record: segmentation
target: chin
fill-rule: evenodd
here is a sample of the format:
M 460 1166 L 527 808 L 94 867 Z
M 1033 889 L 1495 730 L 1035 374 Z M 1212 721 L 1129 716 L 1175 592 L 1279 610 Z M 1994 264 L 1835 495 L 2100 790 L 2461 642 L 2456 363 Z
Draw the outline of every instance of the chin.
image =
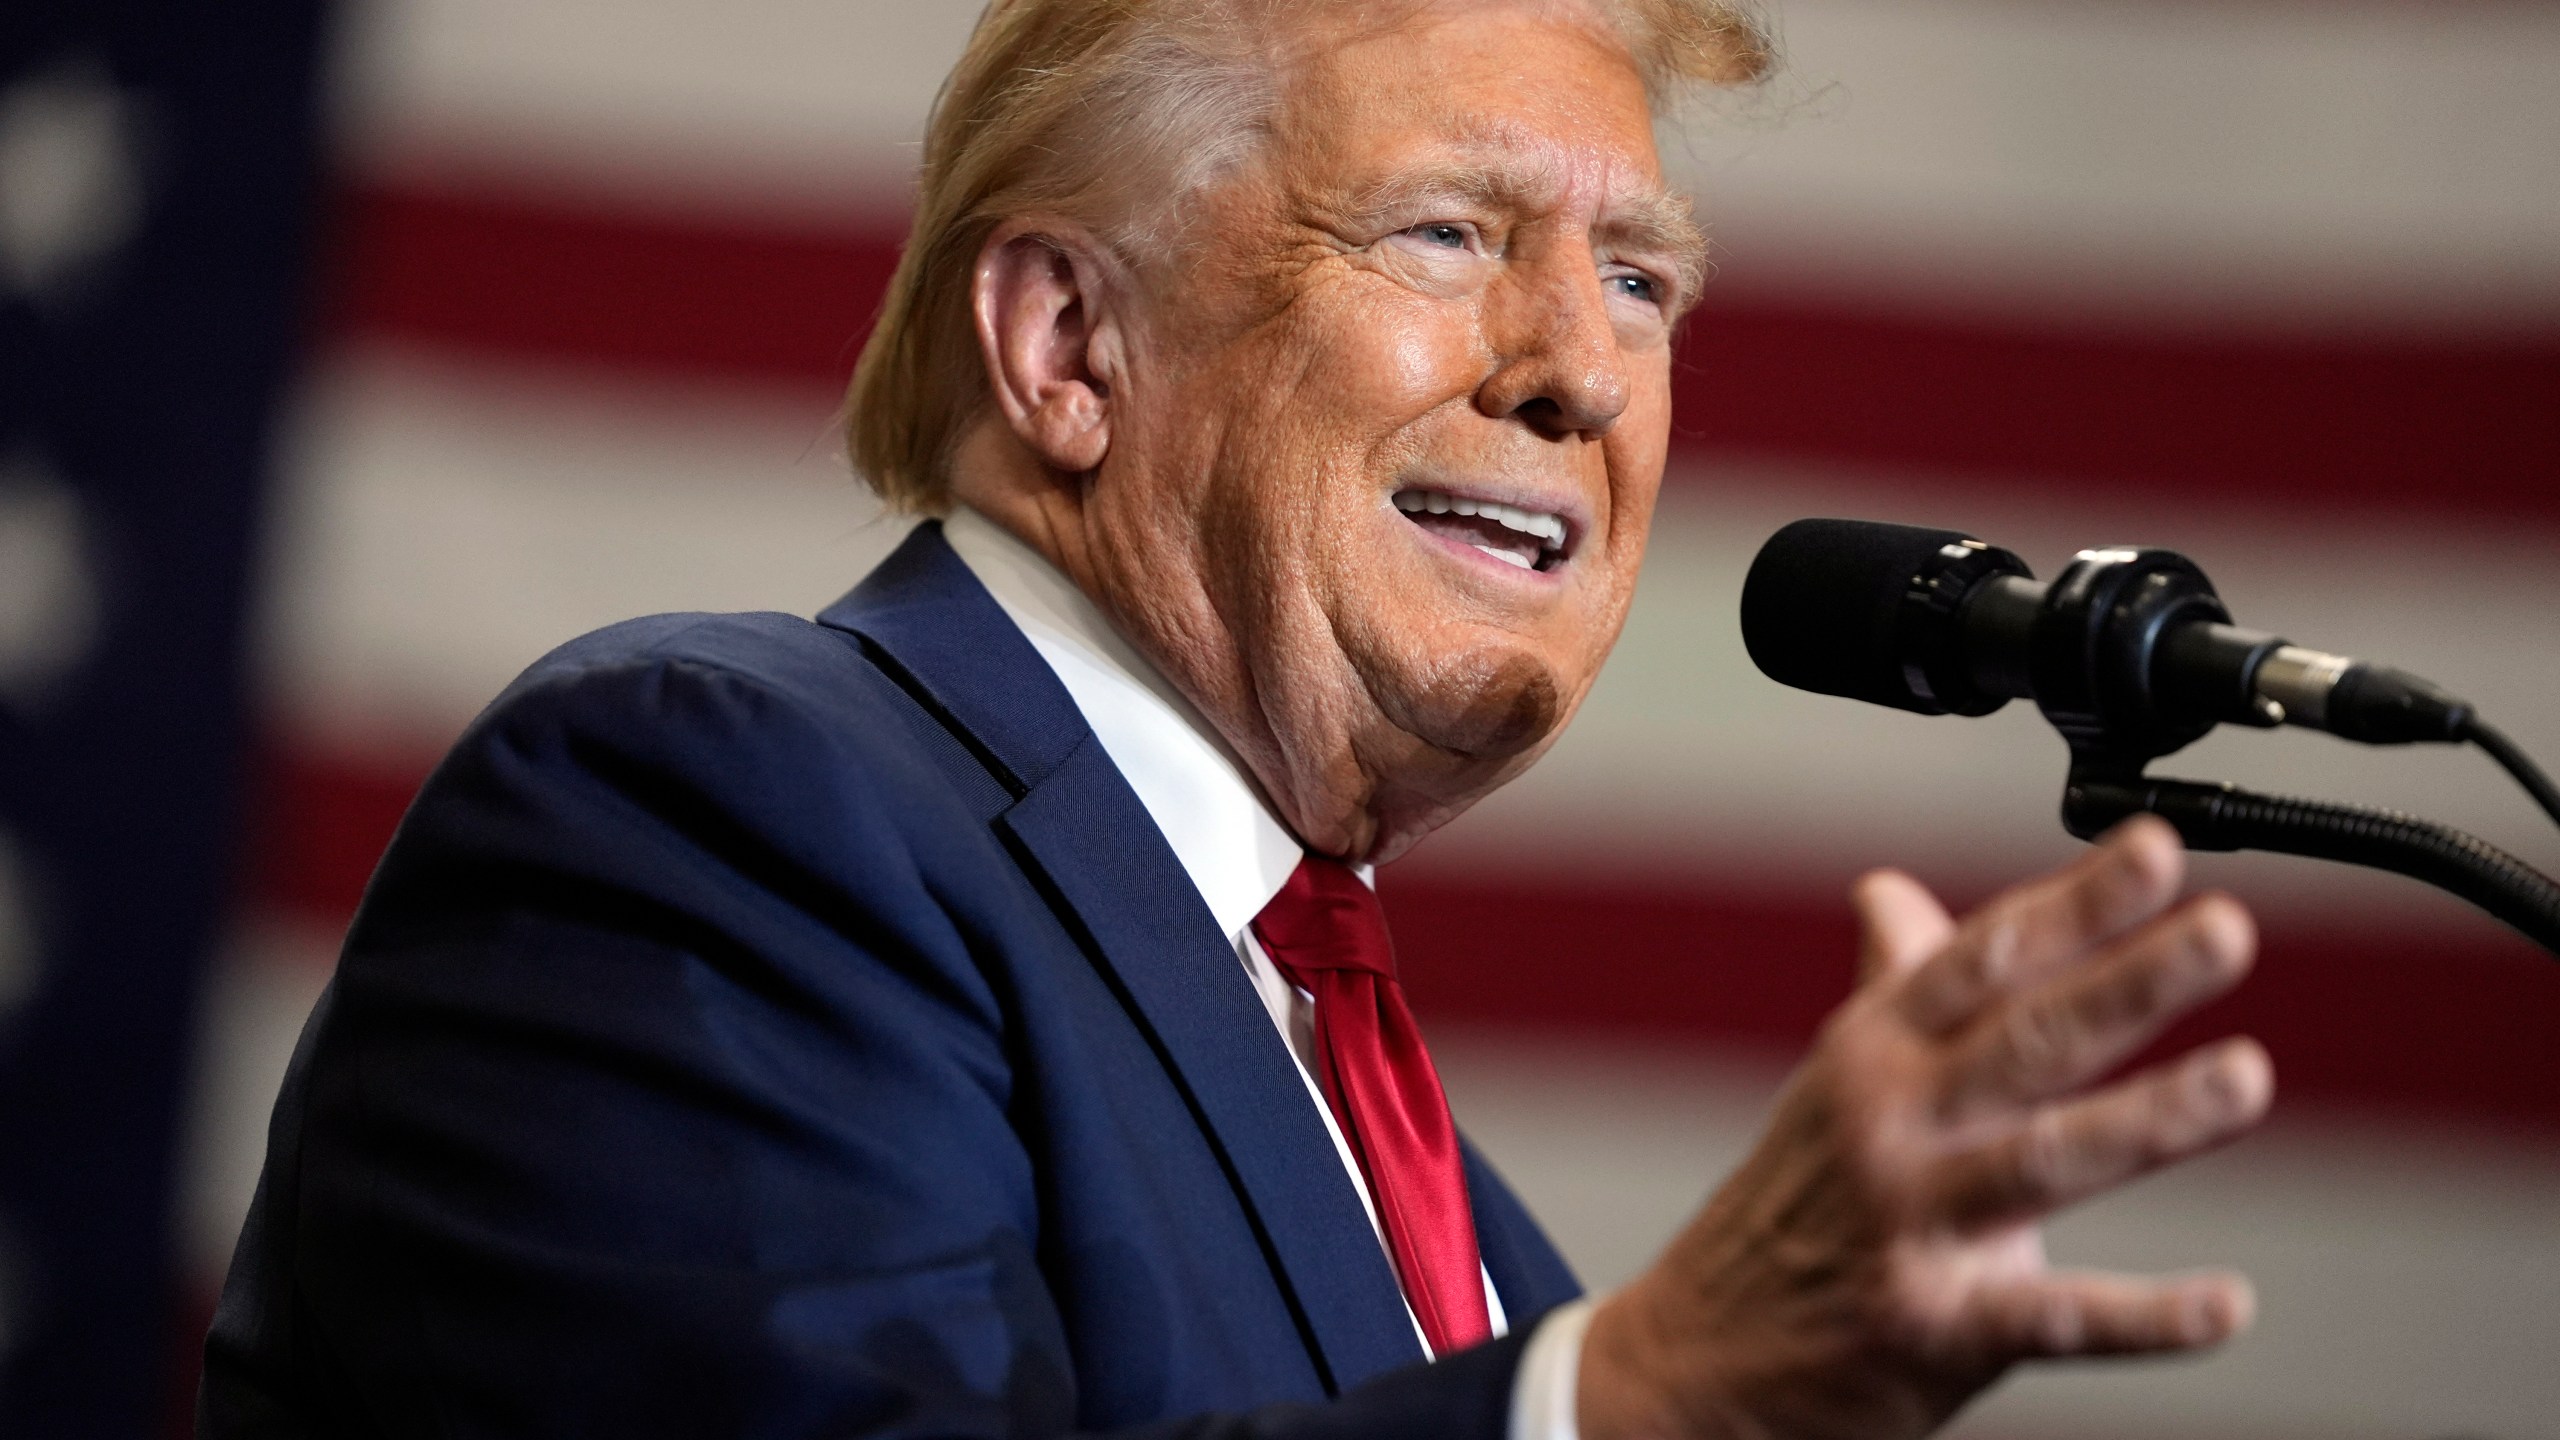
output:
M 1570 707 L 1563 687 L 1552 668 L 1535 656 L 1516 651 L 1470 655 L 1435 668 L 1424 683 L 1410 686 L 1372 685 L 1372 694 L 1387 721 L 1433 750 L 1469 765 L 1496 765 L 1544 748 L 1561 729 Z
M 1392 655 L 1355 645 L 1345 647 L 1374 707 L 1374 731 L 1353 741 L 1370 785 L 1363 810 L 1373 834 L 1354 846 L 1369 862 L 1384 864 L 1527 769 L 1560 735 L 1588 684 L 1573 682 L 1537 649 L 1506 636 L 1506 642 L 1480 643 L 1455 653 L 1404 647 Z
M 1494 765 L 1542 749 L 1559 732 L 1577 707 L 1598 665 L 1569 663 L 1581 653 L 1571 645 L 1533 639 L 1497 624 L 1447 619 L 1431 622 L 1423 608 L 1408 605 L 1366 615 L 1358 623 L 1335 625 L 1335 637 L 1373 706 L 1391 726 L 1452 761 Z

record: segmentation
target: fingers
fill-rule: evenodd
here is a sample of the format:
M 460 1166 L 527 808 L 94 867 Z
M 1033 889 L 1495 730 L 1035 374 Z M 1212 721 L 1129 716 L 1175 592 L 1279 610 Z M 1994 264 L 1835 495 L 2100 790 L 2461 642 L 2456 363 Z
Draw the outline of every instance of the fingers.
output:
M 1969 1330 L 1990 1349 L 2009 1357 L 2053 1357 L 2134 1354 L 2196 1349 L 2223 1343 L 2248 1328 L 2255 1315 L 2255 1293 L 2245 1277 L 2223 1271 L 2154 1279 L 2081 1272 L 2052 1272 L 2029 1279 L 1985 1286 L 1970 1301 Z
M 2240 1135 L 2263 1118 L 2273 1097 L 2273 1068 L 2262 1046 L 2241 1037 L 2218 1043 L 2095 1094 L 2038 1109 L 2019 1127 L 2000 1139 L 1949 1159 L 1941 1178 L 1943 1213 L 1958 1226 L 1991 1226 L 2052 1211 Z
M 2095 1078 L 2147 1044 L 2176 1018 L 2231 989 L 2246 975 L 2254 959 L 2257 934 L 2247 911 L 2226 896 L 2207 894 L 2103 949 L 2097 957 L 1987 1009 L 1961 1038 L 1949 1078 L 1949 1112 L 1966 1114 L 1988 1104 L 2047 1100 Z
M 1926 888 L 1904 872 L 1880 869 L 1862 876 L 1852 888 L 1851 900 L 1861 928 L 1860 976 L 1862 982 L 1910 969 L 1944 946 L 1953 936 L 1957 926 L 1946 910 Z
M 1964 1023 L 2000 994 L 2029 983 L 2156 915 L 2174 896 L 2183 874 L 2183 849 L 2175 831 L 2154 816 L 2138 816 L 2117 827 L 2070 866 L 1995 898 L 1966 920 L 1949 944 L 1916 970 L 1902 1000 L 1909 1018 L 1925 1032 L 1942 1032 Z

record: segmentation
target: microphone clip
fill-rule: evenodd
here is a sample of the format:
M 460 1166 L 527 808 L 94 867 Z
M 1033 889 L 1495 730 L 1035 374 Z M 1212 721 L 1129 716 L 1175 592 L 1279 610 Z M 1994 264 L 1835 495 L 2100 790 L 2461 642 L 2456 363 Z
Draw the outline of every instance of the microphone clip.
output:
M 2073 772 L 2132 779 L 2152 760 L 2181 750 L 2227 719 L 2267 726 L 2277 723 L 2242 686 L 2231 696 L 2180 693 L 2178 679 L 2187 669 L 2159 664 L 2167 638 L 2229 625 L 2230 614 L 2201 568 L 2180 554 L 2157 548 L 2101 548 L 2081 551 L 2047 589 L 2032 625 L 2027 653 L 2030 685 L 2038 707 L 2071 748 Z M 2283 643 L 2274 637 L 2235 631 L 2271 650 Z M 2246 675 L 2252 667 L 2240 666 L 2227 673 Z

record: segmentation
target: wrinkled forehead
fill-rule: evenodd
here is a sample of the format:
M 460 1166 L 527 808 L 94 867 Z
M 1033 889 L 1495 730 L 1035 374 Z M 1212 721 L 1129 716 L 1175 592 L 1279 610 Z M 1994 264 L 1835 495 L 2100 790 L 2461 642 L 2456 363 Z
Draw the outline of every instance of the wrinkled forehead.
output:
M 1473 177 L 1468 187 L 1541 208 L 1575 197 L 1601 208 L 1653 212 L 1679 207 L 1663 190 L 1651 105 L 1638 65 L 1617 33 L 1581 4 L 1483 3 L 1404 6 L 1392 25 L 1370 15 L 1365 22 L 1305 35 L 1280 76 L 1265 155 L 1292 188 L 1349 191 L 1339 199 L 1370 209 L 1423 174 Z

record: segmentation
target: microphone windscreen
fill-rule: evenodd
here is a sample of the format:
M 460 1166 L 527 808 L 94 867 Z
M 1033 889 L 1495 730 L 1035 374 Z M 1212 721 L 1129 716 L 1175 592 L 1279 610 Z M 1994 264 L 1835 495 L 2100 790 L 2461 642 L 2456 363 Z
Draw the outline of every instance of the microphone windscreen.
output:
M 1945 546 L 1970 539 L 1957 532 L 1843 519 L 1804 519 L 1785 526 L 1763 545 L 1749 572 L 1741 600 L 1741 623 L 1747 651 L 1766 676 L 1794 688 L 1935 714 L 1941 708 L 1913 692 L 1899 648 L 1901 607 L 1909 584 Z

